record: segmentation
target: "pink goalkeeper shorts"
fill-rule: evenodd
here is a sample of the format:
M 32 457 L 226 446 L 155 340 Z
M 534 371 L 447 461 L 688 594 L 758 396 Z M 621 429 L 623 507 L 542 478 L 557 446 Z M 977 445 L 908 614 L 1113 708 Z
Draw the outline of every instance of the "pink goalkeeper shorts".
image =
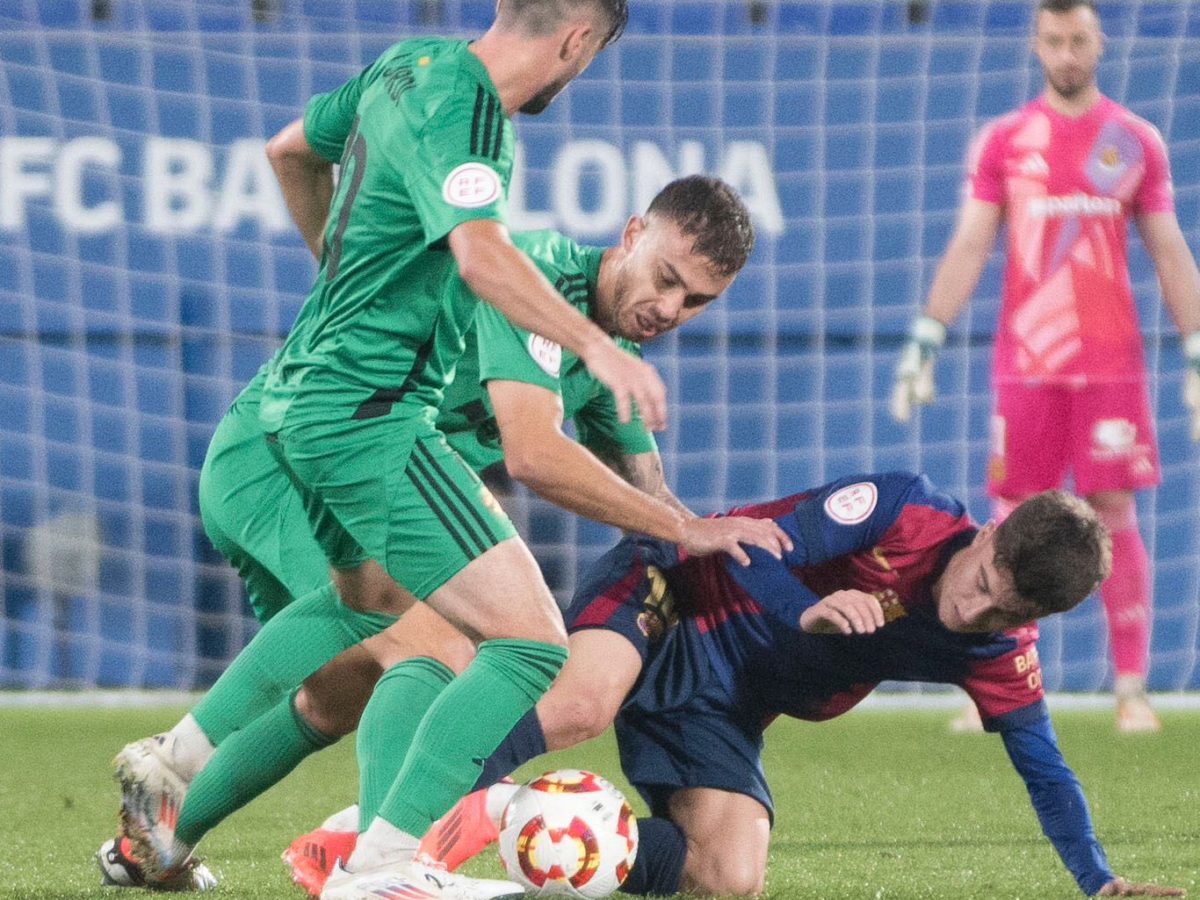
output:
M 1157 445 L 1151 420 L 1146 384 L 1142 379 L 1075 386 L 1055 384 L 1003 383 L 995 386 L 995 409 L 992 416 L 987 488 L 991 496 L 1019 499 L 1042 490 L 1061 486 L 1069 468 L 1073 477 L 1075 493 L 1085 496 L 1097 491 L 1134 490 L 1159 484 L 1160 474 Z

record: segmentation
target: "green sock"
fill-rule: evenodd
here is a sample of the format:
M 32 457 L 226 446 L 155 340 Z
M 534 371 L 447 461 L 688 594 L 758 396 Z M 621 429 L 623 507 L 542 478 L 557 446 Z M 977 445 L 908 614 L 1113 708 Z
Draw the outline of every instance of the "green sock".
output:
M 290 773 L 305 757 L 337 741 L 312 728 L 294 708 L 294 693 L 224 741 L 190 785 L 175 830 L 176 838 L 193 847 L 204 835 L 229 815 L 242 807 Z
M 486 759 L 519 720 L 547 690 L 568 656 L 566 647 L 527 640 L 501 639 L 482 642 L 470 667 L 441 692 L 420 722 L 403 766 L 377 813 L 396 828 L 419 838 L 431 824 L 472 788 Z
M 294 601 L 270 620 L 238 655 L 225 672 L 190 712 L 213 746 L 219 746 L 235 731 L 246 726 L 279 702 L 281 698 L 324 664 L 347 648 L 382 630 L 395 621 L 396 617 L 380 613 L 359 613 L 340 602 L 334 584 L 330 583 Z
M 410 744 L 423 716 L 440 693 L 454 678 L 453 670 L 436 660 L 425 656 L 405 660 L 388 669 L 379 680 L 361 717 L 357 734 L 357 752 L 360 782 L 359 796 L 360 816 L 360 831 L 365 830 L 375 816 L 404 762 Z

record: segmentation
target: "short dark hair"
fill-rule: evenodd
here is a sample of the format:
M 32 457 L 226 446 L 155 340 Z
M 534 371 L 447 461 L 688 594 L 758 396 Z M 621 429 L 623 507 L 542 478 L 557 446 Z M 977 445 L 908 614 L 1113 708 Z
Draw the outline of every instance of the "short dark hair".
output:
M 601 46 L 606 46 L 617 40 L 625 29 L 628 19 L 628 9 L 627 0 L 504 0 L 499 9 L 498 18 L 505 23 L 518 22 L 532 34 L 544 34 L 552 31 L 571 15 L 585 10 L 597 15 L 599 23 L 608 29 Z
M 691 175 L 672 181 L 653 198 L 646 213 L 647 218 L 661 216 L 674 222 L 684 234 L 695 238 L 691 251 L 705 257 L 716 271 L 725 276 L 737 273 L 745 264 L 754 246 L 755 235 L 749 212 L 744 203 L 732 188 L 719 178 L 700 175 Z
M 1098 14 L 1095 3 L 1091 0 L 1040 0 L 1037 9 L 1038 13 L 1045 11 L 1057 14 L 1067 13 L 1079 6 L 1083 6 Z
M 1061 490 L 1049 490 L 1035 495 L 1021 503 L 997 529 L 995 535 L 995 564 L 1010 573 L 1019 600 L 1029 605 L 1032 618 L 1069 610 L 1094 591 L 1110 572 L 1112 559 L 1111 538 L 1093 509 L 1080 498 Z

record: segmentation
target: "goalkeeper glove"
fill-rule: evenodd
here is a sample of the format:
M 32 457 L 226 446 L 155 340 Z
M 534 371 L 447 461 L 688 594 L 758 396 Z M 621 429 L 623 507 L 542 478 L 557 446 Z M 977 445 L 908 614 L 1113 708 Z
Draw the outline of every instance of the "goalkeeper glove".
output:
M 909 338 L 902 349 L 895 373 L 895 380 L 889 410 L 895 420 L 902 423 L 910 419 L 913 406 L 930 403 L 934 396 L 933 365 L 937 351 L 944 345 L 946 334 L 946 326 L 936 319 L 922 315 L 915 319 L 911 327 Z
M 1185 377 L 1183 399 L 1190 412 L 1191 420 L 1190 434 L 1192 441 L 1200 442 L 1200 331 L 1195 331 L 1185 337 L 1183 344 L 1188 369 Z

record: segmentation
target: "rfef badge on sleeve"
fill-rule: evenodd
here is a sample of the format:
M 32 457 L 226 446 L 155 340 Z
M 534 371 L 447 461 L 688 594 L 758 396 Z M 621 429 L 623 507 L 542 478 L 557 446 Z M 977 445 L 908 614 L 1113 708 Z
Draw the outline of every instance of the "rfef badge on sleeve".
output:
M 840 489 L 829 496 L 824 505 L 825 512 L 833 521 L 843 525 L 854 525 L 865 521 L 871 514 L 877 505 L 878 493 L 876 485 L 871 482 L 860 482 Z
M 443 185 L 443 199 L 452 206 L 471 209 L 486 206 L 494 202 L 500 197 L 502 188 L 499 176 L 494 170 L 483 164 L 468 162 L 457 167 L 448 175 Z
M 532 359 L 549 375 L 554 378 L 560 377 L 562 354 L 561 346 L 535 333 L 530 333 L 527 342 L 528 351 Z

